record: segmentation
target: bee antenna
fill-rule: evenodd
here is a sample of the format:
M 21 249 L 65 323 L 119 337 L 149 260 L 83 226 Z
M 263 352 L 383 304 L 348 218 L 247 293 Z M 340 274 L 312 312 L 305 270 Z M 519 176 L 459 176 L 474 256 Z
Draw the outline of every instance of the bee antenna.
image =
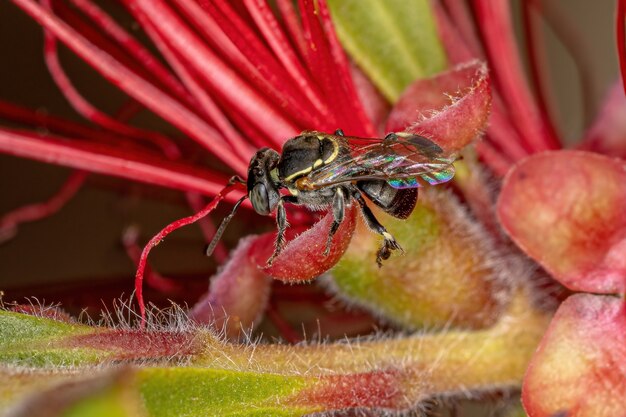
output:
M 207 247 L 205 252 L 206 256 L 211 256 L 221 237 L 226 228 L 231 220 L 234 216 L 237 210 L 241 204 L 248 196 L 246 195 L 239 199 L 233 207 L 231 211 L 222 221 L 217 230 L 215 235 L 210 243 Z

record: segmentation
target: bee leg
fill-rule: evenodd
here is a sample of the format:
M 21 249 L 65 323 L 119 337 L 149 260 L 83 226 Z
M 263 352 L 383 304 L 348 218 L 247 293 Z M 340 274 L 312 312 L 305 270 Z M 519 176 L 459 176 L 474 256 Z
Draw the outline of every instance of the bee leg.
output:
M 383 236 L 384 240 L 382 245 L 377 254 L 376 261 L 380 268 L 382 265 L 382 261 L 389 258 L 392 250 L 397 250 L 404 251 L 395 239 L 386 229 L 383 225 L 381 225 L 365 202 L 360 192 L 356 191 L 353 194 L 361 209 L 364 218 L 369 228 L 375 232 Z
M 228 182 L 228 185 L 234 185 L 235 183 L 246 184 L 246 183 L 247 182 L 237 175 L 231 177 Z
M 323 254 L 324 256 L 328 256 L 330 252 L 331 243 L 334 235 L 343 221 L 345 216 L 345 196 L 343 191 L 341 188 L 337 188 L 333 197 L 332 209 L 334 220 L 331 226 L 327 240 L 325 250 Z
M 284 235 L 286 230 L 289 225 L 286 216 L 286 211 L 284 205 L 285 202 L 293 202 L 292 196 L 283 196 L 279 201 L 277 207 L 276 221 L 277 223 L 277 234 L 275 242 L 275 248 L 272 256 L 268 260 L 266 265 L 271 266 L 275 258 L 279 255 L 283 248 L 285 244 L 285 239 Z

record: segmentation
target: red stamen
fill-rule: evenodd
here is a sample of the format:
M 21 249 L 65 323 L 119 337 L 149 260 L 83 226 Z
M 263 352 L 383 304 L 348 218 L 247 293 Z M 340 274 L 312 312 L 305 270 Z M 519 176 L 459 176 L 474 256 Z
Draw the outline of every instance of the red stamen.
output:
M 60 210 L 78 191 L 84 183 L 88 175 L 85 171 L 73 171 L 55 194 L 47 200 L 43 202 L 26 205 L 7 213 L 0 218 L 0 242 L 10 239 L 14 236 L 20 223 L 36 221 L 45 218 L 54 214 Z
M 70 27 L 48 11 L 37 4 L 32 0 L 12 0 L 16 4 L 47 29 L 112 83 L 164 118 L 178 127 L 223 160 L 237 172 L 243 174 L 247 169 L 248 161 L 229 152 L 221 152 L 226 144 L 213 129 L 179 102 L 142 78 L 137 75 L 118 61 L 98 48 Z
M 622 83 L 626 95 L 626 32 L 625 28 L 626 10 L 626 0 L 618 0 L 617 6 L 616 21 L 617 50 L 619 59 Z
M 234 127 L 220 108 L 200 84 L 196 81 L 197 77 L 188 70 L 175 52 L 149 21 L 139 14 L 138 17 L 141 21 L 144 28 L 160 51 L 198 102 L 201 110 L 208 119 L 210 119 L 223 136 L 227 139 L 232 151 L 243 157 L 248 158 L 254 153 L 254 148 L 250 144 Z
M 497 147 L 478 147 L 478 152 L 484 160 L 494 161 L 497 153 L 503 153 L 500 159 L 517 161 L 529 155 L 529 152 L 525 149 L 517 131 L 508 118 L 507 113 L 497 91 L 492 91 L 493 102 L 486 139 L 493 143 Z M 473 35 L 472 27 L 466 9 L 458 2 L 453 2 L 447 6 L 451 12 L 455 12 L 454 18 L 462 21 L 460 26 L 457 21 L 452 21 L 450 16 L 439 3 L 434 3 L 434 9 L 440 35 L 444 43 L 449 58 L 452 62 L 457 64 L 482 55 L 482 50 L 472 51 L 467 42 Z M 460 34 L 457 26 L 464 27 L 465 32 L 472 32 L 470 36 L 466 37 Z M 484 149 L 490 155 L 484 155 L 480 152 Z M 499 171 L 502 163 L 498 162 L 500 166 Z
M 531 82 L 537 97 L 537 102 L 542 119 L 553 137 L 558 137 L 557 131 L 553 121 L 552 114 L 549 104 L 551 101 L 549 97 L 549 90 L 546 86 L 545 79 L 549 77 L 546 64 L 544 51 L 541 47 L 543 43 L 541 38 L 542 32 L 535 27 L 531 8 L 535 8 L 537 12 L 541 13 L 541 5 L 535 0 L 522 1 L 522 21 L 524 29 L 524 35 L 530 67 L 530 74 Z
M 167 235 L 181 227 L 191 224 L 204 217 L 214 210 L 220 202 L 231 192 L 237 189 L 243 190 L 244 187 L 240 184 L 236 184 L 226 186 L 217 194 L 215 198 L 200 211 L 190 216 L 178 220 L 169 224 L 153 237 L 144 248 L 139 259 L 138 267 L 135 278 L 135 290 L 140 311 L 141 319 L 141 327 L 145 328 L 146 316 L 142 287 L 144 274 L 147 264 L 147 258 L 151 250 L 163 240 Z
M 68 6 L 65 2 L 58 0 L 53 0 L 51 8 L 50 1 L 45 2 L 40 0 L 40 3 L 62 20 L 71 26 L 76 31 L 100 49 L 105 51 L 123 64 L 137 74 L 155 84 L 156 80 L 150 73 L 146 71 L 142 64 L 135 59 L 130 55 L 113 39 L 107 36 L 103 30 L 99 30 L 94 23 L 86 20 L 83 15 L 77 13 L 76 9 Z
M 142 69 L 155 78 L 172 93 L 189 104 L 193 103 L 193 99 L 177 79 L 171 73 L 155 56 L 129 33 L 95 4 L 89 0 L 71 0 L 75 5 L 98 26 L 99 29 L 110 36 L 134 58 Z
M 321 114 L 323 118 L 328 117 L 329 110 L 321 96 L 317 87 L 309 77 L 282 30 L 273 12 L 265 0 L 244 0 L 244 3 L 258 27 L 280 62 L 287 72 L 295 82 L 305 96 Z
M 135 7 L 149 19 L 157 30 L 169 41 L 172 48 L 179 52 L 188 63 L 193 66 L 197 73 L 210 88 L 227 101 L 230 107 L 237 110 L 268 137 L 273 139 L 280 143 L 276 138 L 285 138 L 293 136 L 298 129 L 271 105 L 255 90 L 251 88 L 228 66 L 197 37 L 161 0 L 126 0 L 131 6 Z
M 508 172 L 509 168 L 513 165 L 513 161 L 509 160 L 505 156 L 486 141 L 480 141 L 476 143 L 476 148 L 479 153 L 481 158 L 493 171 L 497 175 L 503 177 Z
M 545 124 L 528 90 L 527 84 L 523 73 L 512 29 L 509 3 L 496 0 L 473 0 L 479 24 L 487 50 L 491 67 L 500 90 L 504 92 L 502 96 L 510 110 L 511 116 L 524 141 L 536 152 L 560 147 L 558 139 L 552 135 L 549 129 Z
M 227 182 L 229 178 L 201 168 L 193 167 L 189 164 L 176 163 L 146 152 L 141 152 L 136 149 L 124 149 L 99 143 L 93 143 L 63 138 L 4 128 L 0 130 L 0 152 L 7 154 L 98 173 L 130 179 L 134 181 L 158 185 L 179 190 L 197 192 L 207 195 L 214 195 L 221 189 L 221 185 Z
M 146 283 L 152 288 L 163 293 L 170 294 L 182 294 L 184 287 L 180 282 L 163 276 L 147 266 L 145 270 Z M 137 228 L 132 226 L 124 231 L 122 238 L 122 243 L 129 258 L 138 266 L 141 254 L 141 250 L 138 244 L 139 233 Z
M 351 113 L 361 128 L 361 132 L 356 134 L 361 134 L 365 136 L 373 137 L 377 136 L 377 130 L 372 121 L 368 116 L 357 93 L 352 76 L 351 65 L 337 37 L 327 4 L 324 0 L 318 0 L 321 21 L 327 39 L 337 72 L 337 76 L 343 88 L 344 98 L 347 104 L 348 108 L 352 108 Z
M 175 0 L 176 5 L 182 9 L 185 15 L 217 52 L 250 83 L 268 97 L 273 104 L 282 109 L 292 120 L 304 120 L 306 124 L 323 117 L 320 111 L 314 107 L 314 103 L 310 104 L 311 110 L 302 105 L 302 94 L 291 80 L 284 67 L 279 64 L 263 43 L 259 41 L 259 35 L 253 31 L 246 21 L 226 4 L 207 2 L 203 3 L 203 9 L 190 0 Z
M 292 0 L 276 0 L 277 6 L 281 14 L 290 39 L 294 44 L 301 60 L 305 59 L 306 42 L 305 42 L 302 28 L 299 17 L 295 10 Z
M 21 123 L 30 126 L 35 126 L 46 129 L 54 133 L 76 137 L 80 137 L 96 141 L 105 142 L 111 144 L 123 145 L 127 139 L 111 133 L 93 128 L 89 126 L 46 114 L 46 113 L 18 106 L 14 104 L 0 100 L 0 118 L 11 121 Z
M 451 0 L 443 0 L 449 19 L 453 22 L 453 26 L 455 29 L 461 36 L 462 42 L 469 51 L 470 51 L 472 58 L 479 58 L 484 59 L 485 53 L 478 36 L 475 24 L 465 1 Z M 434 7 L 438 9 L 442 6 L 437 2 Z
M 44 40 L 44 57 L 50 73 L 53 79 L 61 91 L 75 110 L 87 119 L 113 132 L 135 139 L 144 140 L 153 143 L 169 157 L 176 158 L 180 155 L 176 147 L 172 147 L 170 140 L 157 132 L 153 132 L 133 127 L 111 117 L 100 111 L 90 104 L 76 89 L 63 69 L 59 60 L 56 39 L 46 29 Z M 42 4 L 47 5 L 48 1 L 42 1 Z
M 198 225 L 207 243 L 211 241 L 215 234 L 216 229 L 214 225 L 208 217 L 199 220 Z M 188 192 L 186 195 L 186 199 L 189 206 L 193 212 L 199 212 L 205 204 L 206 204 L 201 194 Z M 221 240 L 219 241 L 214 249 L 213 256 L 218 263 L 218 264 L 222 264 L 228 259 L 228 251 Z

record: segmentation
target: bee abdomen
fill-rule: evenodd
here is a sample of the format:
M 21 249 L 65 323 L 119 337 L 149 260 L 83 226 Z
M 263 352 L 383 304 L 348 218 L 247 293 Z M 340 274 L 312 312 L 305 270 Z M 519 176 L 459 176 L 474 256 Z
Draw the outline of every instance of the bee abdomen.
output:
M 370 180 L 366 181 L 361 181 L 357 182 L 357 187 L 374 203 L 387 213 L 399 219 L 406 219 L 411 213 L 416 205 L 418 194 L 418 188 L 414 188 L 398 189 L 393 187 L 383 180 Z

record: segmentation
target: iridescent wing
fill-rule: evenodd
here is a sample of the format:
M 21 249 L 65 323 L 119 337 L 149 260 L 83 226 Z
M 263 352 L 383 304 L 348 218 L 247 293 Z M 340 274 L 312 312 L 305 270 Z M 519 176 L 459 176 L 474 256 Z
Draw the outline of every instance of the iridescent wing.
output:
M 433 185 L 449 181 L 454 175 L 454 156 L 445 154 L 438 145 L 426 138 L 418 135 L 403 133 L 389 134 L 385 139 L 379 139 L 333 136 L 345 151 L 335 160 L 329 164 L 314 170 L 306 177 L 307 186 L 316 189 L 345 182 L 364 180 L 386 180 L 392 187 L 400 189 L 421 187 L 420 181 Z

